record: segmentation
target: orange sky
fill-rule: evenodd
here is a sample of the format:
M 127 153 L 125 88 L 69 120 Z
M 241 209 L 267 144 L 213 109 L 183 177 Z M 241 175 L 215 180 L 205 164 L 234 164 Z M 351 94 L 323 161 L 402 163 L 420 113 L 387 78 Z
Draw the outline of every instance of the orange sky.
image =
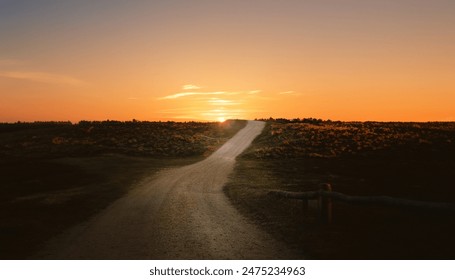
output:
M 106 119 L 129 120 L 134 118 L 141 120 L 219 120 L 227 118 L 310 117 L 337 120 L 425 121 L 455 121 L 455 3 L 451 1 L 390 0 L 376 1 L 333 0 L 329 1 L 258 1 L 206 1 L 202 0 L 136 1 L 106 1 L 37 0 L 33 1 L 0 1 L 0 122 L 47 120 L 101 120 Z

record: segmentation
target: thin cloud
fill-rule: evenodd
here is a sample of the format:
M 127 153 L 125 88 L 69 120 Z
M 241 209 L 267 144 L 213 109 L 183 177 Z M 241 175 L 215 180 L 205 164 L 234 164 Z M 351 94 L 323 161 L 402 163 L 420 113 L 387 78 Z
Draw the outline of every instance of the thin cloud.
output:
M 202 88 L 200 87 L 195 85 L 189 84 L 185 85 L 183 85 L 182 88 L 182 90 L 197 90 Z
M 12 71 L 7 72 L 0 72 L 0 77 L 4 77 L 8 78 L 24 80 L 34 82 L 44 83 L 51 84 L 61 84 L 73 86 L 78 86 L 86 84 L 78 79 L 72 77 L 54 74 L 41 72 L 34 72 Z
M 218 105 L 227 106 L 240 105 L 244 103 L 238 100 L 232 101 L 234 100 L 228 100 L 216 98 L 212 98 L 207 101 L 207 102 L 212 105 Z
M 201 116 L 210 117 L 215 117 L 224 116 L 235 117 L 243 115 L 245 112 L 240 110 L 236 111 L 228 110 L 208 110 L 210 111 L 201 112 L 200 114 Z
M 182 97 L 198 95 L 217 95 L 228 94 L 227 92 L 219 91 L 215 92 L 183 92 L 170 95 L 163 97 L 157 99 L 159 100 L 172 99 L 176 99 Z
M 261 92 L 261 90 L 251 90 L 247 91 L 221 91 L 203 92 L 197 91 L 181 92 L 166 96 L 157 99 L 159 100 L 174 99 L 175 99 L 188 96 L 193 96 L 198 95 L 202 96 L 217 95 L 238 95 L 242 94 L 253 95 Z
M 174 118 L 196 119 L 207 120 L 214 119 L 214 117 L 236 118 L 244 116 L 249 113 L 260 113 L 264 111 L 253 109 L 229 109 L 221 107 L 222 108 L 208 108 L 204 106 L 200 106 L 198 107 L 189 107 L 175 108 L 166 110 L 162 110 L 158 113 L 170 115 Z

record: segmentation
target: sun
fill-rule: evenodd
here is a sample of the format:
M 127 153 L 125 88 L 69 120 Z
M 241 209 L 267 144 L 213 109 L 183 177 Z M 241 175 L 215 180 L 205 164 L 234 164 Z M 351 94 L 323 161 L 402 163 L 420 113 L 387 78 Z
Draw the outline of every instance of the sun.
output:
M 220 117 L 222 116 L 218 117 L 218 121 L 221 122 L 225 122 L 226 118 L 225 120 L 225 117 Z

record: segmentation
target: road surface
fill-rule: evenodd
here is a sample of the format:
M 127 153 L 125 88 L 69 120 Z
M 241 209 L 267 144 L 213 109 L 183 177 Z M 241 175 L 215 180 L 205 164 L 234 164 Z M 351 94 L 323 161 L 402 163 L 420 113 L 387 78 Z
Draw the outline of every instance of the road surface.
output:
M 35 258 L 39 259 L 283 259 L 294 258 L 295 254 L 246 219 L 230 204 L 222 189 L 234 167 L 236 157 L 245 150 L 264 127 L 264 122 L 249 121 L 246 126 L 207 159 L 191 165 L 162 171 L 154 177 L 144 181 L 141 185 L 85 223 L 77 226 L 51 241 L 46 246 Z

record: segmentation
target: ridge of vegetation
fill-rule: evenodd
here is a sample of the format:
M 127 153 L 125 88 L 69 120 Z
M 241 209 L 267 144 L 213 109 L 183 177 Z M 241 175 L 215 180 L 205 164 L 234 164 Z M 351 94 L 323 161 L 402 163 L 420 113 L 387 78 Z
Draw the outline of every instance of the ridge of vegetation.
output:
M 205 158 L 246 125 L 246 121 L 233 120 L 221 123 L 211 122 L 145 122 L 133 121 L 129 122 L 107 121 L 98 122 L 84 121 L 74 124 L 67 122 L 45 122 L 0 124 L 0 259 L 23 259 L 29 257 L 48 240 L 72 226 L 85 221 L 162 169 L 191 164 Z
M 318 222 L 314 203 L 309 212 L 304 213 L 302 201 L 275 198 L 267 195 L 269 189 L 297 192 L 318 190 L 321 183 L 330 183 L 336 192 L 356 196 L 389 196 L 404 199 L 450 203 L 455 203 L 455 190 L 453 186 L 453 171 L 455 167 L 455 122 L 336 122 L 310 118 L 290 120 L 282 119 L 268 119 L 264 131 L 238 159 L 237 166 L 224 190 L 231 201 L 241 212 L 269 232 L 309 258 L 322 259 L 453 259 L 455 244 L 453 237 L 455 233 L 455 220 L 452 215 L 437 212 L 402 209 L 373 205 L 356 206 L 340 202 L 333 202 L 333 223 L 328 225 Z

